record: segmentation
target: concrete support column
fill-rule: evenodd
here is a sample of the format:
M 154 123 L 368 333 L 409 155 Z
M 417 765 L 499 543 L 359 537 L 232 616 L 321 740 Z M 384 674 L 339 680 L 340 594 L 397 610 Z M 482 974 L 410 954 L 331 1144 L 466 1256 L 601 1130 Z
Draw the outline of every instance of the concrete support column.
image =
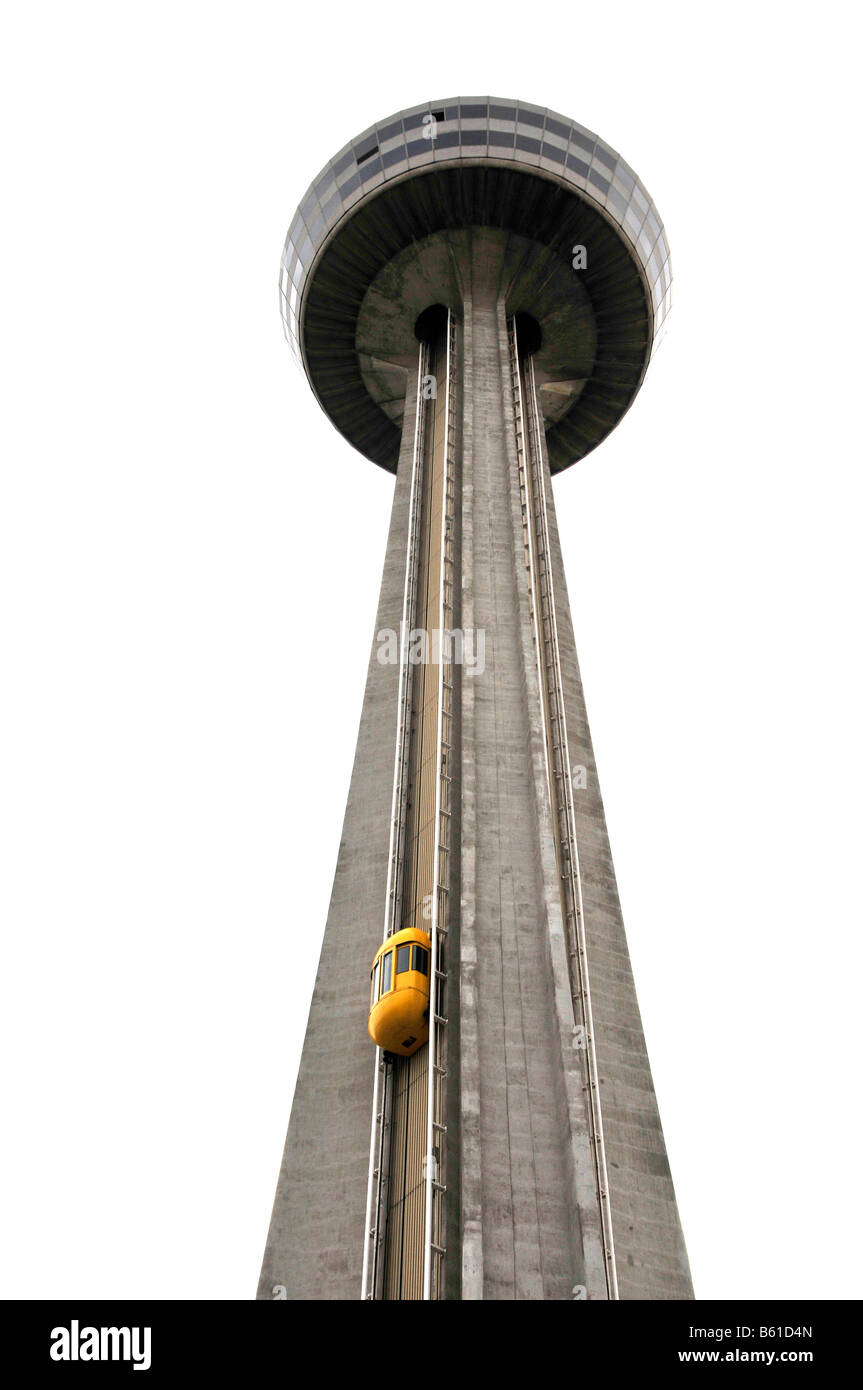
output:
M 524 555 L 506 316 L 517 287 L 544 275 L 543 262 L 526 257 L 524 240 L 483 227 L 430 237 L 415 253 L 420 267 L 392 266 L 369 302 L 369 344 L 375 322 L 414 321 L 414 312 L 443 297 L 456 314 L 460 412 L 456 466 L 456 625 L 485 635 L 485 669 L 458 669 L 453 726 L 454 808 L 452 831 L 446 1098 L 445 1297 L 453 1299 L 601 1299 L 607 1296 L 601 1226 L 584 1084 L 583 1055 L 575 1045 L 570 973 L 547 784 L 537 660 Z M 379 663 L 373 648 L 330 908 L 259 1289 L 261 1299 L 283 1285 L 289 1299 L 354 1299 L 360 1296 L 375 1050 L 366 1036 L 367 972 L 383 933 L 399 668 Z M 622 1298 L 690 1298 L 691 1284 L 631 973 L 573 638 L 548 462 L 544 457 L 549 534 L 570 755 L 588 774 L 574 796 L 598 1067 L 620 1294 Z M 407 379 L 403 435 L 376 627 L 399 629 L 402 606 L 416 387 L 415 364 Z M 400 357 L 386 364 L 387 382 L 409 367 L 413 339 L 405 334 Z
M 485 631 L 485 673 L 462 679 L 462 834 L 461 957 L 462 1298 L 567 1299 L 582 1285 L 591 1297 L 605 1297 L 605 1280 L 579 1057 L 573 1046 L 573 1021 L 544 763 L 538 683 L 523 550 L 503 277 L 507 238 L 498 233 L 473 231 L 468 249 L 458 248 L 464 308 L 463 357 L 464 385 L 462 569 L 464 623 Z

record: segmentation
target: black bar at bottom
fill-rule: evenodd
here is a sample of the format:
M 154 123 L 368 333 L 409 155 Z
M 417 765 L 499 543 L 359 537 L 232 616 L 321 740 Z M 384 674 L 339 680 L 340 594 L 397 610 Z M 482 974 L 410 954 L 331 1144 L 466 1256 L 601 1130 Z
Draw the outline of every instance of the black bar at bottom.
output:
M 384 1335 L 379 1320 L 392 1317 L 393 1310 L 380 1304 L 320 1305 L 310 1318 L 305 1305 L 282 1302 L 276 1297 L 270 1307 L 260 1302 L 10 1302 L 0 1305 L 2 1343 L 9 1365 L 22 1368 L 14 1383 L 29 1383 L 33 1371 L 61 1382 L 70 1376 L 132 1376 L 143 1384 L 169 1376 L 194 1375 L 196 1384 L 211 1374 L 230 1383 L 233 1376 L 263 1384 L 268 1373 L 330 1383 L 338 1371 L 361 1380 L 369 1332 Z M 462 1383 L 486 1383 L 491 1368 L 518 1347 L 532 1360 L 540 1355 L 537 1335 L 553 1335 L 566 1363 L 617 1374 L 646 1369 L 660 1374 L 704 1365 L 728 1369 L 759 1366 L 774 1371 L 829 1370 L 856 1363 L 860 1302 L 795 1302 L 588 1303 L 568 1303 L 475 1304 L 437 1303 L 426 1330 L 412 1322 L 413 1338 L 428 1335 Z M 396 1369 L 380 1364 L 381 1376 Z

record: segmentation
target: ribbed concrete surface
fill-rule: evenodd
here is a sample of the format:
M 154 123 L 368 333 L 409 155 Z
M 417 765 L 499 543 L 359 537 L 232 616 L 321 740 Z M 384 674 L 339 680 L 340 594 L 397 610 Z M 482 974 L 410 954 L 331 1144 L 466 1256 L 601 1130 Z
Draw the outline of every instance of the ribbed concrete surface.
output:
M 465 392 L 463 462 L 465 486 L 463 583 L 472 625 L 486 630 L 485 675 L 462 681 L 470 689 L 462 724 L 462 792 L 464 808 L 461 942 L 462 1130 L 475 1139 L 462 1171 L 464 1240 L 462 1297 L 492 1299 L 571 1299 L 574 1285 L 587 1285 L 591 1296 L 605 1296 L 578 1055 L 572 1045 L 573 1010 L 567 989 L 562 927 L 542 753 L 540 715 L 522 544 L 504 306 L 499 297 L 504 258 L 503 239 L 476 234 L 463 266 Z M 470 1078 L 464 1072 L 467 1052 L 476 1058 Z
M 632 973 L 579 670 L 559 537 L 546 461 L 546 485 L 549 497 L 549 524 L 570 752 L 574 764 L 585 766 L 587 787 L 574 791 L 576 828 L 580 863 L 591 986 L 620 1297 L 624 1299 L 693 1299 L 689 1267 L 651 1074 Z M 566 480 L 556 486 L 578 485 L 576 480 Z
M 329 911 L 257 1297 L 271 1299 L 274 1285 L 284 1285 L 289 1299 L 358 1299 L 360 1295 L 375 1051 L 367 1033 L 368 981 L 371 962 L 382 937 L 396 722 L 398 666 L 378 662 L 373 640 L 360 728 Z M 412 438 L 405 438 L 406 466 L 399 465 L 375 632 L 384 627 L 399 631 L 402 611 Z M 407 385 L 411 399 L 415 399 L 416 381 Z
M 461 234 L 451 245 L 463 303 L 463 400 L 460 625 L 487 631 L 485 673 L 461 678 L 454 734 L 460 779 L 454 822 L 454 913 L 448 960 L 460 966 L 449 988 L 446 1289 L 449 1299 L 571 1299 L 574 1284 L 604 1298 L 599 1223 L 578 1052 L 572 1046 L 573 1019 L 543 760 L 537 682 L 522 551 L 506 345 L 503 238 Z M 374 1052 L 365 1032 L 369 965 L 382 933 L 396 711 L 397 667 L 379 665 L 373 651 L 334 887 L 259 1290 L 264 1299 L 281 1283 L 291 1299 L 355 1299 L 360 1291 Z M 622 1298 L 690 1298 L 691 1284 L 635 995 L 576 658 L 549 477 L 550 525 L 571 757 L 587 768 L 587 789 L 576 791 L 576 818 L 620 1291 Z M 402 449 L 376 627 L 398 628 L 401 612 L 411 439 L 409 430 Z

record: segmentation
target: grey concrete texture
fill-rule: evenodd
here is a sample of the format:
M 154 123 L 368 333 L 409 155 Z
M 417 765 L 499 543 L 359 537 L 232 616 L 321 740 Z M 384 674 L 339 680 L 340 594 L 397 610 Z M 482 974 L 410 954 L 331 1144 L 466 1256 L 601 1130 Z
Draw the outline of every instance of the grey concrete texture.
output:
M 332 893 L 258 1290 L 259 1299 L 271 1299 L 275 1286 L 284 1286 L 288 1300 L 350 1300 L 360 1298 L 375 1053 L 367 1032 L 368 982 L 372 959 L 382 939 L 396 724 L 398 666 L 377 661 L 377 645 L 373 640 L 358 737 Z M 375 628 L 398 629 L 401 620 L 410 482 L 410 452 L 413 441 L 408 432 L 397 477 Z M 415 395 L 415 381 L 407 389 Z
M 571 760 L 586 769 L 586 786 L 574 792 L 576 831 L 579 855 L 606 1149 L 620 1295 L 623 1299 L 690 1299 L 694 1297 L 687 1254 L 658 1110 L 632 972 L 578 662 L 558 528 L 546 458 L 546 484 L 549 497 L 549 527 L 558 619 L 558 636 Z
M 463 860 L 460 929 L 461 1048 L 462 1070 L 459 1096 L 448 1095 L 449 1111 L 460 1108 L 462 1133 L 472 1141 L 462 1166 L 462 1298 L 571 1300 L 575 1286 L 587 1287 L 589 1297 L 605 1297 L 605 1281 L 579 1054 L 572 1046 L 573 1023 L 542 746 L 539 697 L 523 552 L 502 280 L 506 262 L 506 238 L 475 231 L 459 256 L 464 323 L 463 536 L 462 580 L 466 623 L 486 630 L 486 672 L 471 685 L 461 724 L 463 825 L 460 830 Z
M 506 330 L 507 300 L 518 245 L 505 233 L 468 230 L 446 237 L 446 296 L 463 321 L 459 336 L 462 401 L 457 476 L 457 625 L 486 631 L 485 673 L 458 677 L 454 734 L 457 773 L 447 1014 L 446 1298 L 566 1300 L 581 1286 L 591 1299 L 606 1297 L 599 1214 L 584 1093 L 583 1056 L 572 1045 L 574 1020 L 545 771 L 536 663 L 522 545 Z M 375 1051 L 366 1035 L 368 971 L 382 935 L 396 721 L 397 667 L 378 663 L 373 649 L 333 891 L 259 1289 L 261 1299 L 283 1284 L 290 1299 L 355 1299 L 360 1293 Z M 620 1294 L 624 1298 L 691 1298 L 691 1283 L 635 993 L 584 702 L 546 457 L 550 535 L 571 758 L 587 768 L 587 787 L 575 792 L 575 811 Z M 397 628 L 401 619 L 415 382 L 406 359 L 392 366 L 406 381 L 405 421 L 376 627 Z

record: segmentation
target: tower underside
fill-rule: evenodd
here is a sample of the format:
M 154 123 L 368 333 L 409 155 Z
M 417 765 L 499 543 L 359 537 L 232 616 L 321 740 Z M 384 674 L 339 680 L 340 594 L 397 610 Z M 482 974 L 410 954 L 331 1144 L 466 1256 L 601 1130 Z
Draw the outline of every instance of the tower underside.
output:
M 402 423 L 394 501 L 362 717 L 336 873 L 259 1290 L 267 1300 L 280 1285 L 292 1299 L 419 1298 L 474 1299 L 691 1298 L 691 1282 L 635 995 L 577 663 L 552 496 L 540 351 L 528 338 L 517 299 L 513 238 L 474 227 L 419 248 L 395 278 L 401 300 L 445 256 L 447 288 L 418 307 L 443 299 L 446 310 L 423 344 L 406 342 L 386 361 L 372 349 L 376 326 L 387 323 L 388 281 L 380 278 L 358 318 L 368 344 L 364 369 L 378 384 L 393 382 L 391 418 Z M 369 967 L 383 937 L 410 924 L 431 931 L 434 949 L 429 1043 L 409 1058 L 384 1058 L 366 1035 Z M 428 660 L 382 660 L 381 633 L 407 633 L 429 634 Z M 440 643 L 436 662 L 432 633 L 440 628 L 463 634 L 463 645 Z

